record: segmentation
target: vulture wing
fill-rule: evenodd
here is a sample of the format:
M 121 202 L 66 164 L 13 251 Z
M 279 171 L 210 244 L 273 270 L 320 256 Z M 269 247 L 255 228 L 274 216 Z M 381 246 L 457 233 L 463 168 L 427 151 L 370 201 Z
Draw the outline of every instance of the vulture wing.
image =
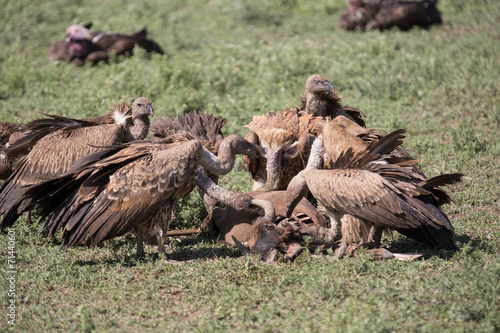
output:
M 44 227 L 53 235 L 59 228 L 63 228 L 63 249 L 74 244 L 87 242 L 92 247 L 104 240 L 123 235 L 150 218 L 164 205 L 174 206 L 176 201 L 195 187 L 193 181 L 202 152 L 202 146 L 197 140 L 180 143 L 151 143 L 145 142 L 131 143 L 110 156 L 95 164 L 81 163 L 83 167 L 74 173 L 71 181 L 76 182 L 76 186 L 67 185 L 68 194 L 60 191 L 57 196 L 51 194 L 43 196 L 40 203 L 44 209 L 43 214 L 48 215 L 52 209 L 53 214 Z M 59 198 L 65 194 L 70 198 L 58 206 Z M 43 191 L 44 185 L 40 184 L 32 188 L 32 191 Z M 168 222 L 171 216 L 167 214 L 163 219 Z

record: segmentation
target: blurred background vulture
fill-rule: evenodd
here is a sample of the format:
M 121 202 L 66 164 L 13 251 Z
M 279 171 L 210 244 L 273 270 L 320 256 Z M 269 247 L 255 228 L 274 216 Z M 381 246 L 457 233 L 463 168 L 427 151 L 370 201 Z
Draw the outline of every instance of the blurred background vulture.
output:
M 159 252 L 165 254 L 165 238 L 176 202 L 198 184 L 203 192 L 228 205 L 234 204 L 237 210 L 241 210 L 256 214 L 263 213 L 262 209 L 255 205 L 251 197 L 236 193 L 227 194 L 204 174 L 204 170 L 219 175 L 227 173 L 233 168 L 236 154 L 254 154 L 255 147 L 238 135 L 230 135 L 220 142 L 217 157 L 204 147 L 201 142 L 188 132 L 178 132 L 164 138 L 151 141 L 136 141 L 116 146 L 110 149 L 88 155 L 77 162 L 62 176 L 31 187 L 27 190 L 27 195 L 42 208 L 41 212 L 42 218 L 51 215 L 41 230 L 48 230 L 50 237 L 62 228 L 62 249 L 76 244 L 85 243 L 90 246 L 94 246 L 101 242 L 134 231 L 137 235 L 137 257 L 144 256 L 143 237 L 156 238 Z
M 342 241 L 336 257 L 342 256 L 348 244 L 352 241 L 360 239 L 364 242 L 368 241 L 371 226 L 375 228 L 375 247 L 379 247 L 381 232 L 385 229 L 395 230 L 406 236 L 427 244 L 448 249 L 456 249 L 454 241 L 454 229 L 445 213 L 439 207 L 443 204 L 451 202 L 451 197 L 438 186 L 455 183 L 461 180 L 462 174 L 452 174 L 442 175 L 429 179 L 415 170 L 416 159 L 395 149 L 403 143 L 404 130 L 399 130 L 368 143 L 357 136 L 360 126 L 342 116 L 326 122 L 321 131 L 323 139 L 317 139 L 313 146 L 307 167 L 291 181 L 287 190 L 288 200 L 287 214 L 291 214 L 291 211 L 300 198 L 307 194 L 308 189 L 328 212 L 332 218 L 332 229 L 335 221 L 341 226 Z M 329 168 L 321 171 L 323 164 Z M 334 234 L 339 230 L 332 230 Z
M 349 8 L 341 14 L 340 27 L 346 30 L 365 31 L 365 29 L 373 29 L 384 30 L 396 27 L 402 30 L 408 30 L 415 26 L 427 27 L 434 24 L 442 24 L 441 15 L 436 6 L 438 0 L 408 1 L 382 0 L 369 1 L 365 3 L 363 0 L 348 0 L 349 4 Z
M 31 206 L 31 202 L 25 197 L 26 186 L 39 183 L 61 175 L 76 161 L 84 156 L 94 152 L 103 150 L 114 144 L 145 138 L 149 130 L 149 117 L 153 115 L 152 101 L 144 97 L 140 97 L 132 103 L 118 103 L 104 116 L 82 120 L 53 116 L 49 118 L 36 120 L 28 124 L 29 130 L 4 152 L 16 156 L 22 155 L 16 151 L 26 153 L 16 163 L 15 172 L 8 178 L 0 189 L 0 214 L 4 215 L 0 226 L 2 230 L 12 225 L 21 213 Z
M 90 28 L 92 24 L 90 23 L 85 25 L 73 25 L 67 28 L 65 40 L 50 45 L 48 52 L 49 57 L 52 61 L 59 60 L 64 60 L 73 63 L 78 66 L 82 66 L 87 63 L 96 64 L 102 61 L 107 62 L 111 54 L 120 55 L 131 55 L 136 45 L 144 49 L 147 53 L 155 52 L 160 54 L 164 54 L 162 48 L 154 41 L 147 37 L 147 30 L 145 29 L 131 35 L 119 34 L 112 32 L 92 32 Z
M 304 168 L 308 158 L 310 147 L 314 139 L 312 132 L 315 123 L 326 117 L 333 118 L 341 115 L 353 120 L 361 126 L 365 125 L 361 112 L 354 108 L 343 106 L 340 99 L 335 92 L 332 84 L 322 75 L 316 74 L 311 76 L 306 80 L 305 91 L 301 98 L 302 104 L 300 108 L 286 108 L 277 114 L 272 110 L 267 115 L 254 117 L 252 122 L 245 126 L 251 131 L 244 137 L 249 141 L 261 147 L 261 154 L 255 159 L 244 158 L 244 165 L 254 180 L 253 190 L 264 191 L 285 190 L 289 182 L 298 172 Z

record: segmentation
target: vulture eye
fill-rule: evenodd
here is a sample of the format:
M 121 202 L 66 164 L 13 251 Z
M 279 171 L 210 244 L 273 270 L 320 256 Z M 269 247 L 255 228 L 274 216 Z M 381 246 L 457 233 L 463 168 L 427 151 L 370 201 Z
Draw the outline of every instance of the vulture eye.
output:
M 315 80 L 315 84 L 318 84 L 321 83 L 317 80 Z
M 142 104 L 140 103 L 136 104 L 140 107 L 142 107 Z

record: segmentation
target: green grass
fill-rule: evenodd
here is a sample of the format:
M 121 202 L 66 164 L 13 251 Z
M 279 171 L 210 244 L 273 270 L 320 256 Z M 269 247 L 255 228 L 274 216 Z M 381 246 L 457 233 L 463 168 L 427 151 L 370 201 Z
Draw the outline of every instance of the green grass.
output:
M 229 118 L 224 134 L 246 134 L 245 126 L 254 115 L 298 105 L 308 75 L 318 73 L 328 77 L 347 104 L 364 111 L 368 126 L 387 132 L 401 127 L 408 130 L 405 148 L 415 148 L 423 170 L 430 176 L 453 172 L 466 173 L 464 181 L 448 188 L 456 203 L 445 207 L 455 227 L 460 250 L 454 253 L 432 249 L 396 235 L 383 240 L 392 251 L 425 253 L 425 259 L 412 262 L 389 261 L 373 262 L 366 255 L 331 262 L 325 254 L 303 253 L 295 263 L 267 265 L 252 257 L 239 258 L 238 252 L 206 236 L 171 240 L 169 254 L 172 259 L 200 259 L 187 265 L 174 266 L 152 258 L 157 248 L 147 247 L 148 259 L 136 262 L 134 236 L 126 236 L 103 243 L 93 250 L 78 246 L 61 253 L 58 239 L 51 240 L 35 234 L 40 222 L 30 227 L 22 217 L 16 225 L 16 326 L 8 325 L 8 239 L 2 236 L 0 331 L 24 332 L 68 331 L 72 332 L 139 331 L 218 332 L 222 331 L 295 332 L 495 332 L 500 330 L 500 216 L 499 64 L 500 8 L 499 1 L 439 1 L 445 25 L 426 30 L 350 33 L 338 29 L 339 15 L 348 6 L 343 0 L 313 1 L 216 0 L 212 1 L 50 1 L 1 1 L 0 68 L 0 120 L 24 122 L 40 117 L 39 111 L 81 118 L 103 114 L 117 101 L 132 100 L 141 95 L 152 99 L 156 117 L 171 117 L 195 109 Z M 51 63 L 47 56 L 48 44 L 63 39 L 67 25 L 92 21 L 97 30 L 131 33 L 147 26 L 150 36 L 165 48 L 166 56 L 148 56 L 141 52 L 108 65 L 78 68 L 66 63 Z M 196 192 L 182 200 L 177 229 L 200 225 L 205 213 Z M 251 189 L 251 179 L 238 167 L 220 182 L 229 189 L 244 191 Z

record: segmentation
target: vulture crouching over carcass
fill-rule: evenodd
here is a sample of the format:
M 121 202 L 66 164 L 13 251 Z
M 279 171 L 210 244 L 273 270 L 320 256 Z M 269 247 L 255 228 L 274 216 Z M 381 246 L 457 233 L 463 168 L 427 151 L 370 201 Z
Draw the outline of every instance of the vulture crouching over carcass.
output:
M 438 0 L 408 1 L 382 0 L 376 0 L 365 3 L 363 0 L 349 0 L 349 8 L 343 12 L 340 21 L 340 27 L 346 30 L 365 31 L 366 28 L 370 29 L 385 30 L 396 27 L 402 30 L 408 30 L 415 26 L 427 27 L 434 24 L 442 24 L 441 15 L 436 6 Z
M 254 180 L 253 190 L 268 191 L 285 190 L 289 182 L 298 172 L 304 168 L 308 158 L 310 147 L 315 137 L 311 133 L 315 123 L 327 117 L 332 118 L 343 116 L 353 120 L 361 126 L 365 125 L 361 112 L 354 108 L 343 106 L 335 92 L 332 84 L 322 75 L 316 74 L 311 76 L 306 80 L 305 91 L 301 98 L 302 104 L 300 108 L 287 108 L 276 114 L 273 110 L 263 116 L 255 116 L 252 122 L 245 126 L 251 131 L 244 137 L 249 141 L 261 147 L 261 154 L 255 159 L 244 158 L 244 165 Z
M 12 154 L 17 156 L 16 149 L 25 151 L 25 146 L 29 147 L 28 153 L 16 162 L 15 172 L 9 177 L 0 189 L 0 215 L 4 215 L 0 227 L 2 231 L 13 224 L 22 212 L 32 208 L 32 204 L 25 196 L 26 186 L 40 183 L 59 176 L 68 170 L 71 165 L 79 159 L 94 152 L 101 151 L 113 145 L 134 140 L 144 139 L 149 131 L 149 117 L 153 115 L 153 108 L 149 99 L 142 97 L 135 100 L 132 106 L 128 103 L 119 103 L 113 107 L 110 113 L 101 117 L 91 118 L 87 121 L 54 116 L 50 119 L 41 119 L 32 122 L 32 129 L 8 148 L 13 150 Z
M 239 248 L 245 253 L 259 254 L 266 262 L 273 262 L 279 259 L 292 260 L 298 255 L 300 248 L 299 242 L 303 240 L 300 233 L 302 229 L 309 229 L 308 234 L 312 234 L 312 229 L 320 230 L 327 227 L 327 221 L 316 209 L 311 203 L 304 198 L 297 204 L 290 218 L 286 218 L 286 191 L 261 192 L 256 191 L 245 193 L 256 200 L 263 200 L 271 205 L 265 209 L 265 216 L 245 212 L 229 207 L 222 208 L 218 207 L 211 211 L 205 221 L 210 225 L 214 225 L 222 242 Z M 315 246 L 314 240 L 308 244 Z M 332 242 L 338 240 L 332 238 Z
M 41 231 L 47 230 L 50 237 L 54 236 L 57 230 L 62 229 L 62 248 L 65 249 L 72 245 L 84 243 L 90 246 L 95 246 L 101 242 L 134 231 L 137 235 L 137 257 L 144 257 L 143 236 L 157 237 L 158 251 L 165 254 L 165 238 L 176 202 L 183 196 L 193 190 L 198 181 L 202 186 L 209 178 L 201 174 L 205 170 L 218 175 L 227 173 L 233 168 L 236 154 L 253 154 L 255 147 L 238 135 L 229 135 L 220 144 L 218 156 L 213 155 L 196 139 L 186 132 L 181 132 L 155 142 L 149 141 L 135 141 L 89 155 L 78 161 L 62 176 L 28 188 L 26 193 L 40 208 L 42 217 L 50 216 Z M 247 200 L 237 200 L 243 207 L 237 208 L 254 213 L 261 212 L 261 208 L 253 205 L 251 198 Z M 222 196 L 215 199 L 230 205 L 232 200 L 227 201 Z M 209 195 L 217 195 L 207 189 Z
M 348 244 L 359 239 L 367 243 L 371 228 L 375 228 L 375 247 L 379 247 L 381 232 L 385 229 L 393 230 L 423 243 L 452 250 L 457 249 L 454 240 L 454 229 L 445 213 L 439 208 L 442 204 L 451 202 L 451 197 L 438 186 L 455 183 L 461 180 L 463 174 L 447 174 L 428 179 L 415 169 L 416 160 L 406 153 L 396 149 L 402 144 L 405 130 L 398 130 L 368 144 L 356 136 L 356 125 L 340 117 L 327 122 L 322 131 L 323 139 L 315 139 L 307 167 L 291 181 L 287 190 L 288 200 L 287 215 L 290 215 L 297 202 L 310 191 L 340 226 L 342 235 L 341 246 L 337 252 L 337 257 L 342 256 Z M 329 169 L 321 170 L 324 163 Z M 350 130 L 349 123 L 352 124 L 353 131 Z
M 92 32 L 90 29 L 91 24 L 85 25 L 73 25 L 68 28 L 66 34 L 66 40 L 50 45 L 48 53 L 51 60 L 65 60 L 73 63 L 78 66 L 82 66 L 87 63 L 96 64 L 103 61 L 107 62 L 111 54 L 120 55 L 131 55 L 136 45 L 144 49 L 147 53 L 155 52 L 163 55 L 164 53 L 160 46 L 154 41 L 147 38 L 147 31 L 144 29 L 132 35 L 117 34 L 112 32 Z

